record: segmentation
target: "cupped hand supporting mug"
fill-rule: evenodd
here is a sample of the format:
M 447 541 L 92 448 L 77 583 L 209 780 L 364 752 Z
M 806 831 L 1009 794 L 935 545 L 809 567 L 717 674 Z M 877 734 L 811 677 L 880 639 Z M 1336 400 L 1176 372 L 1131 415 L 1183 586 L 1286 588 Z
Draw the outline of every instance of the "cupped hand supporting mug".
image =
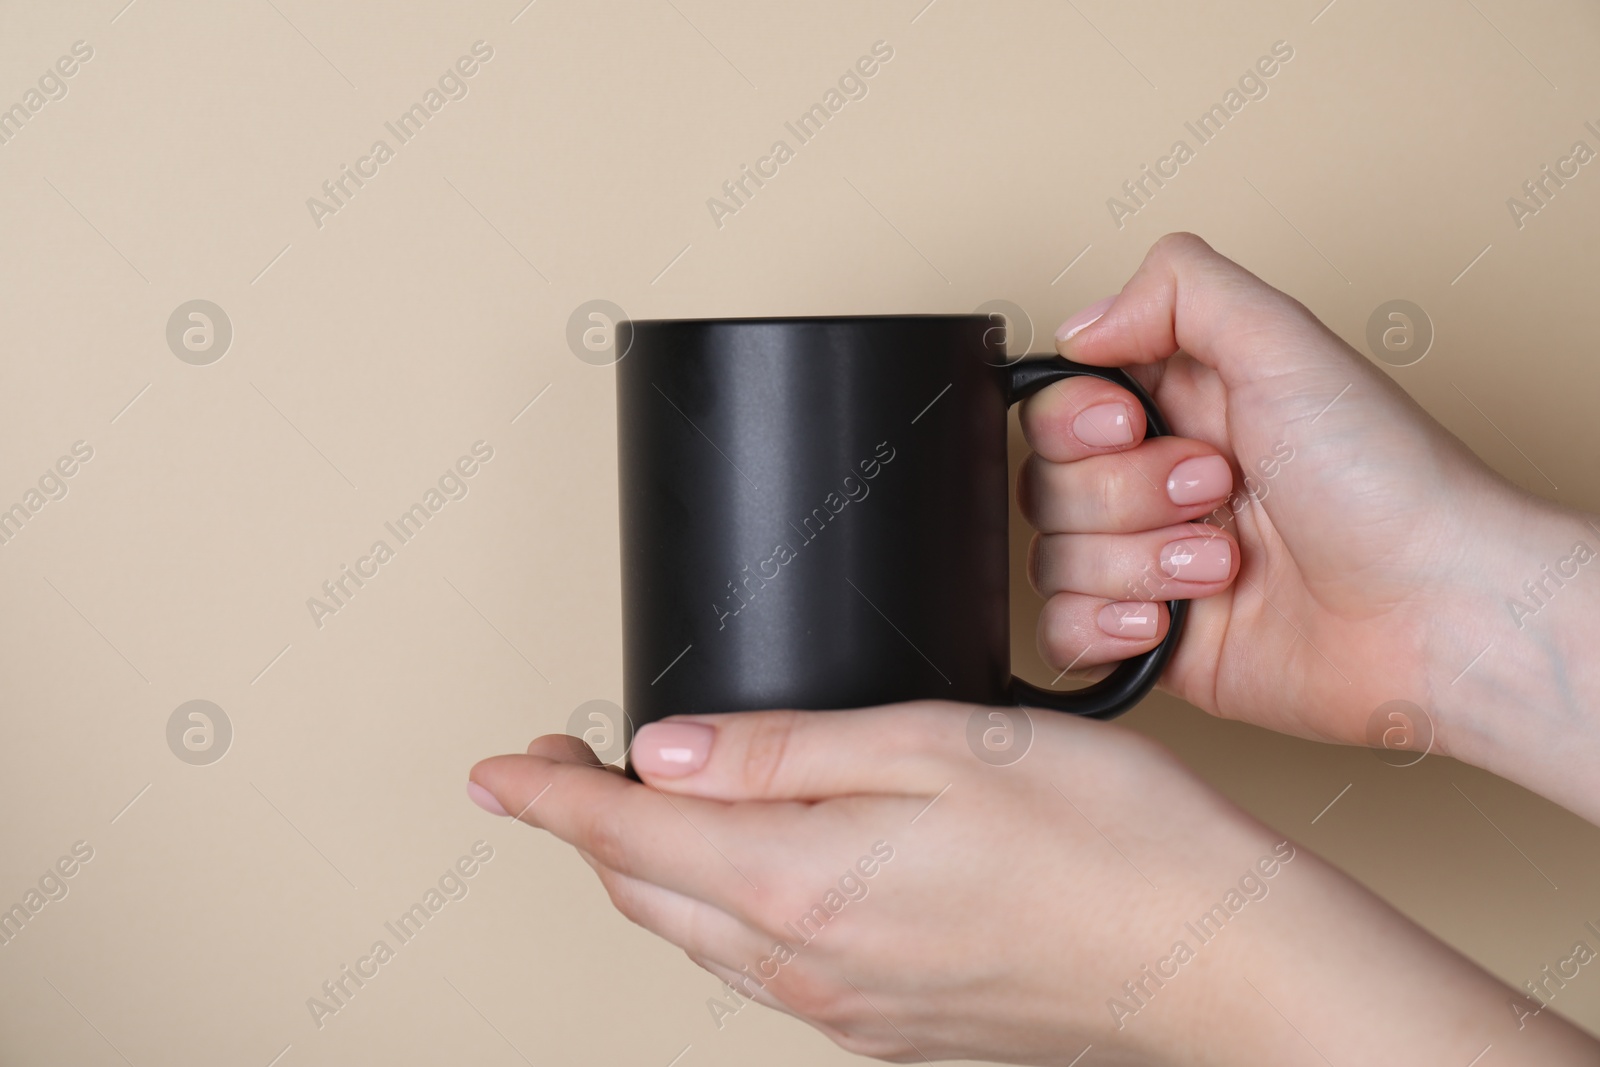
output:
M 678 946 L 725 985 L 705 984 L 704 1041 L 740 1024 L 747 1000 L 795 1014 L 848 1050 L 900 1062 L 960 1058 L 1079 1067 L 1131 1064 L 1305 1067 L 1469 1062 L 1491 1043 L 1508 1064 L 1593 1064 L 1600 1048 L 1548 1010 L 1520 1029 L 1512 1005 L 1537 1006 L 1454 953 L 1317 857 L 1232 806 L 1153 741 L 1119 726 L 1036 712 L 1031 750 L 1016 764 L 992 767 L 967 746 L 968 706 L 929 701 L 845 712 L 757 712 L 671 719 L 641 727 L 631 754 L 644 785 L 597 766 L 583 742 L 561 734 L 536 739 L 525 754 L 493 757 L 473 767 L 473 798 L 494 813 L 513 812 L 576 847 L 597 873 L 619 912 Z
M 1469 1062 L 1488 1044 L 1508 1063 L 1593 1063 L 1600 1046 L 1475 967 L 1326 864 L 1226 802 L 1153 743 L 1119 726 L 1036 713 L 1033 748 L 1013 766 L 989 766 L 967 748 L 968 706 L 925 702 L 840 713 L 761 712 L 671 719 L 641 728 L 631 751 L 643 785 L 599 767 L 583 743 L 557 734 L 474 766 L 468 792 L 492 813 L 511 812 L 577 847 L 623 914 L 676 944 L 725 983 L 721 1021 L 748 998 L 799 1016 L 850 1050 L 901 1061 L 962 1057 L 1045 1064 L 1275 1064 Z M 1031 397 L 1021 415 L 1032 447 L 1018 492 L 1040 533 L 1029 568 L 1048 601 L 1040 643 L 1056 666 L 1105 664 L 1155 645 L 1165 625 L 1135 621 L 1168 598 L 1199 598 L 1164 685 L 1207 711 L 1307 736 L 1360 743 L 1372 709 L 1405 698 L 1433 714 L 1440 748 L 1533 787 L 1595 819 L 1595 673 L 1572 653 L 1597 600 L 1577 582 L 1517 630 L 1503 604 L 1524 578 L 1593 536 L 1584 519 L 1505 484 L 1306 310 L 1187 234 L 1162 239 L 1121 294 L 1070 318 L 1057 336 L 1061 353 L 1083 363 L 1130 366 L 1181 435 L 1144 442 L 1140 405 L 1116 385 L 1079 377 Z M 1491 641 L 1494 647 L 1463 677 L 1456 674 Z

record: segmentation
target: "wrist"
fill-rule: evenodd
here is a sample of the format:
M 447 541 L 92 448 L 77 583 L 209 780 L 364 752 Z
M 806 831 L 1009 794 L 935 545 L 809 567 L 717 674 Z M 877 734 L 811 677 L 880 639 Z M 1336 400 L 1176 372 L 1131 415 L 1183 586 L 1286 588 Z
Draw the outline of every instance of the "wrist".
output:
M 1592 822 L 1600 823 L 1600 792 L 1591 772 L 1600 762 L 1600 660 L 1588 646 L 1600 620 L 1600 519 L 1523 495 L 1503 509 L 1507 519 L 1494 524 L 1500 532 L 1479 566 L 1464 574 L 1459 609 L 1437 623 L 1429 639 L 1428 706 L 1436 733 L 1436 750 L 1509 779 L 1564 806 Z
M 1469 1063 L 1488 1045 L 1514 1053 L 1507 1061 L 1562 1065 L 1592 1064 L 1600 1045 L 1552 1012 L 1531 1020 L 1528 1012 L 1535 1005 L 1409 921 L 1376 896 L 1301 847 L 1275 882 L 1271 898 L 1249 906 L 1197 960 L 1196 981 L 1175 1000 L 1154 1063 L 1246 1067 L 1324 1067 L 1328 1062 L 1372 1064 Z

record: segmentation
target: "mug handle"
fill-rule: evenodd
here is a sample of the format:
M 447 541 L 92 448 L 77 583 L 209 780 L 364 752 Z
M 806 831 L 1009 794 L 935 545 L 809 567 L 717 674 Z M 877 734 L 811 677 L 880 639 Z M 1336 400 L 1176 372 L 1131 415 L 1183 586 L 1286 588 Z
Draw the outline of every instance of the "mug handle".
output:
M 1040 688 L 1014 676 L 1010 681 L 1009 698 L 1017 706 L 1041 707 L 1100 720 L 1111 719 L 1128 710 L 1144 698 L 1156 684 L 1180 637 L 1189 604 L 1186 600 L 1169 601 L 1169 632 L 1156 648 L 1119 664 L 1109 676 L 1083 689 L 1062 691 Z M 1120 368 L 1103 368 L 1076 363 L 1054 354 L 1026 357 L 1006 368 L 1008 373 L 1007 402 L 1012 406 L 1048 385 L 1067 378 L 1082 376 L 1096 377 L 1121 386 L 1137 397 L 1145 412 L 1148 428 L 1146 438 L 1171 434 L 1165 420 L 1145 390 Z

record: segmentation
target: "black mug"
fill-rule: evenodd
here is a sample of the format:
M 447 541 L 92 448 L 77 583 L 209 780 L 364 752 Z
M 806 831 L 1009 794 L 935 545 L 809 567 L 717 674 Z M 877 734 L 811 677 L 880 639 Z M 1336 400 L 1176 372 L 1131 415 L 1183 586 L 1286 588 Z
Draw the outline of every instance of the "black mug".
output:
M 1106 719 L 1133 707 L 1154 686 L 1179 637 L 1188 602 L 1170 602 L 1170 630 L 1157 648 L 1119 664 L 1102 681 L 1077 690 L 1045 690 L 1013 677 L 1010 669 L 1007 408 L 1051 382 L 1083 374 L 1113 381 L 1140 398 L 1152 437 L 1169 431 L 1147 394 L 1122 371 L 1076 364 L 1056 355 L 1008 359 L 1003 326 L 985 315 L 896 316 L 622 321 L 616 335 L 625 715 L 629 730 L 669 715 L 777 708 L 840 709 L 931 698 L 991 705 L 1023 705 Z

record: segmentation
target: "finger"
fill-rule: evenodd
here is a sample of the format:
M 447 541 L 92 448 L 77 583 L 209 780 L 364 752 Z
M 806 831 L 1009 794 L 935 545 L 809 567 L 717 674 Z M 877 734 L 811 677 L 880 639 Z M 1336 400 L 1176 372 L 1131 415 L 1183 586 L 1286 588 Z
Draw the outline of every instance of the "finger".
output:
M 595 871 L 614 906 L 625 918 L 685 950 L 690 956 L 715 960 L 737 967 L 762 956 L 770 949 L 771 939 L 758 933 L 733 916 L 703 901 L 673 891 L 647 881 L 621 874 L 603 865 L 589 853 L 580 848 L 579 853 Z
M 540 756 L 544 758 L 561 762 L 579 763 L 594 767 L 604 766 L 590 746 L 580 738 L 566 734 L 549 734 L 535 738 L 526 748 L 526 754 Z
M 577 737 L 564 734 L 554 734 L 537 737 L 526 747 L 527 754 L 564 762 L 574 762 L 601 769 L 607 772 L 626 777 L 626 769 L 620 765 L 603 763 L 588 743 Z
M 1356 354 L 1298 302 L 1218 253 L 1193 233 L 1173 233 L 1159 239 L 1120 293 L 1075 315 L 1057 331 L 1057 349 L 1064 356 L 1096 366 L 1155 363 L 1183 350 L 1218 372 L 1231 388 L 1297 370 L 1329 368 L 1330 363 L 1356 366 Z
M 1223 591 L 1237 574 L 1239 554 L 1236 542 L 1223 529 L 1203 523 L 1190 523 L 1134 534 L 1036 534 L 1029 553 L 1029 576 L 1036 590 L 1046 597 L 1063 592 L 1075 592 L 1091 596 L 1132 600 L 1198 599 Z
M 1167 632 L 1169 620 L 1165 603 L 1133 601 L 1114 601 L 1073 593 L 1061 593 L 1050 597 L 1041 612 L 1038 628 L 1038 649 L 1046 663 L 1057 669 L 1082 669 L 1126 659 L 1156 647 Z
M 693 798 L 671 798 L 650 787 L 580 761 L 566 762 L 537 755 L 502 755 L 479 762 L 471 771 L 470 782 L 491 794 L 501 808 L 522 821 L 544 829 L 593 856 L 603 866 L 714 905 L 734 915 L 748 914 L 755 885 L 740 871 L 738 839 L 744 835 L 731 824 L 727 806 Z M 547 744 L 570 752 L 566 742 L 552 741 Z
M 1036 453 L 1028 455 L 1018 475 L 1018 501 L 1025 518 L 1043 533 L 1128 533 L 1158 528 L 1207 516 L 1221 506 L 1232 491 L 1234 474 L 1229 462 L 1210 445 L 1185 438 L 1163 437 L 1149 440 L 1129 451 L 1087 458 L 1073 463 L 1052 463 Z
M 1084 376 L 1061 380 L 1025 399 L 1020 409 L 1021 426 L 1031 448 L 1049 460 L 1065 462 L 1128 448 L 1143 440 L 1147 428 L 1143 407 L 1131 392 L 1113 383 L 1096 378 Z
M 718 799 L 811 800 L 849 794 L 933 795 L 951 781 L 951 768 L 965 752 L 965 711 L 960 706 L 926 703 L 826 712 L 777 711 L 677 717 L 640 728 L 630 749 L 634 767 L 643 779 L 661 790 Z
M 799 1018 L 798 1014 L 782 1003 L 755 978 L 747 972 L 742 972 L 710 958 L 697 956 L 691 953 L 689 957 L 694 963 L 710 973 L 737 992 L 744 1000 L 752 1000 L 765 1006 Z M 730 1011 L 737 1011 L 743 1004 L 739 1001 L 726 998 Z M 720 1021 L 722 1017 L 721 1012 L 714 1012 Z

